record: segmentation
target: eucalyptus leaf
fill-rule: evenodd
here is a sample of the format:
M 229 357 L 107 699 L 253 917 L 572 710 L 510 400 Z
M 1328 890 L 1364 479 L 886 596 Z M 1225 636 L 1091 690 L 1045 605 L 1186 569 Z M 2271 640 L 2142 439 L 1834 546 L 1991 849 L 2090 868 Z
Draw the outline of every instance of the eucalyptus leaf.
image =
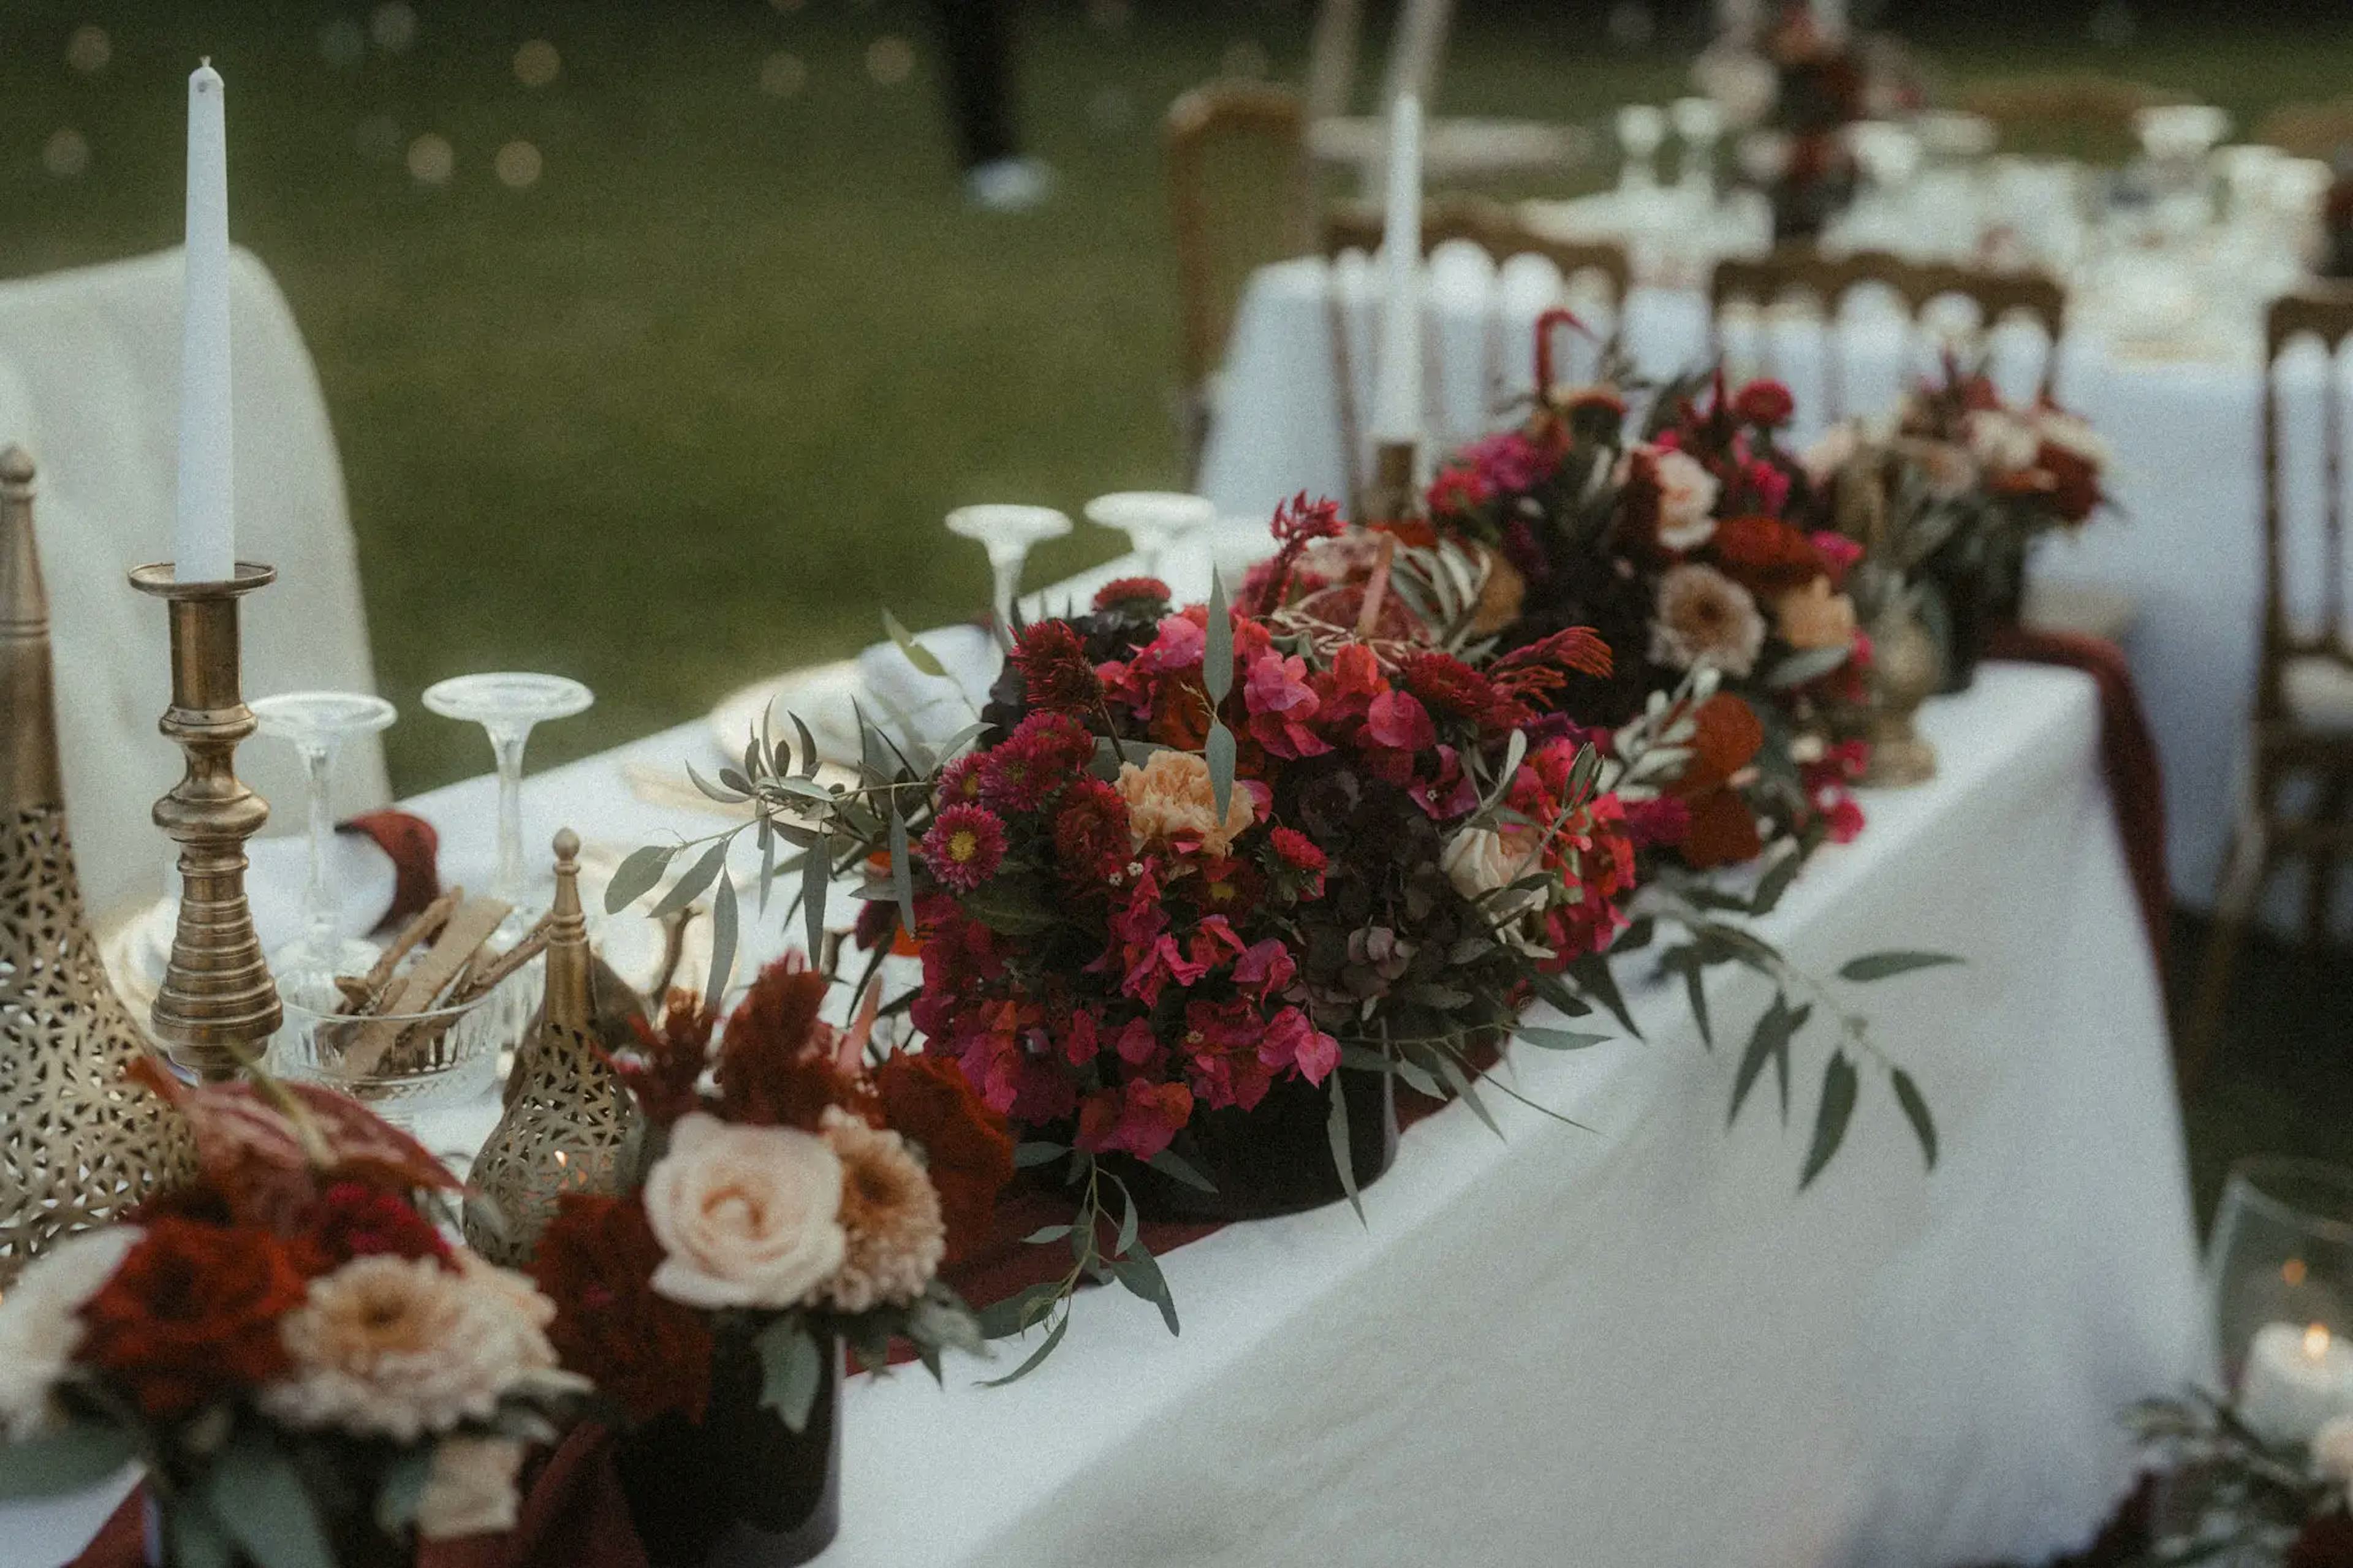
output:
M 290 1458 L 270 1439 L 249 1430 L 232 1440 L 212 1461 L 200 1486 L 204 1502 L 226 1532 L 261 1568 L 335 1568 L 333 1552 L 317 1508 Z
M 724 782 L 734 771 L 731 769 L 722 768 L 722 783 L 716 784 L 704 778 L 691 762 L 684 763 L 684 770 L 694 787 L 708 798 L 722 804 L 740 804 L 746 799 L 751 792 L 748 781 L 739 780 L 735 785 Z
M 1231 617 L 1228 610 L 1222 582 L 1214 580 L 1208 609 L 1202 678 L 1213 710 L 1221 705 L 1231 689 L 1233 677 L 1233 639 Z
M 0 1502 L 79 1490 L 111 1477 L 136 1456 L 136 1445 L 130 1434 L 119 1427 L 92 1421 L 79 1421 L 54 1434 L 0 1444 Z
M 982 1381 L 981 1387 L 997 1387 L 1015 1382 L 1026 1375 L 1044 1361 L 1060 1343 L 1069 1325 L 1071 1314 L 1067 1307 L 1055 1320 L 1041 1343 L 1012 1372 L 1002 1377 Z M 1058 1284 L 1049 1289 L 1060 1290 Z
M 1902 1068 L 1893 1068 L 1891 1071 L 1892 1085 L 1899 1104 L 1918 1139 L 1926 1166 L 1933 1171 L 1936 1163 L 1938 1150 L 1936 1129 L 1927 1103 L 1912 1077 Z
M 890 816 L 889 848 L 892 890 L 899 906 L 899 916 L 903 930 L 912 939 L 916 928 L 908 828 L 903 816 L 893 800 Z
M 1642 1037 L 1620 993 L 1605 954 L 1588 953 L 1572 962 L 1566 972 L 1588 994 L 1602 1004 L 1620 1024 L 1627 1033 L 1639 1040 Z
M 1825 1066 L 1822 1086 L 1811 1142 L 1800 1177 L 1800 1190 L 1810 1185 L 1828 1165 L 1842 1141 L 1857 1099 L 1858 1080 L 1854 1066 L 1842 1049 L 1834 1050 Z
M 1504 1136 L 1501 1127 L 1481 1099 L 1474 1084 L 1451 1055 L 1441 1051 L 1437 1057 L 1437 1064 L 1440 1074 L 1457 1097 L 1467 1104 L 1478 1117 L 1499 1139 Z
M 718 882 L 712 908 L 712 947 L 708 982 L 704 994 L 709 1006 L 718 1007 L 725 995 L 734 963 L 739 936 L 739 915 L 736 893 L 731 880 L 723 877 Z
M 1062 1239 L 1072 1232 L 1073 1227 L 1066 1224 L 1043 1226 L 1022 1238 L 1024 1245 L 1043 1245 Z
M 617 915 L 654 889 L 680 847 L 665 845 L 649 845 L 630 853 L 615 871 L 605 890 L 606 913 Z
M 1070 1152 L 1067 1146 L 1057 1143 L 1042 1142 L 1030 1142 L 1018 1144 L 1015 1150 L 1014 1163 L 1017 1169 L 1029 1168 L 1049 1163 Z
M 1785 1054 L 1792 1038 L 1810 1014 L 1810 1006 L 1792 1010 L 1786 994 L 1777 993 L 1770 1005 L 1758 1019 L 1736 1071 L 1727 1125 L 1736 1121 L 1745 1100 L 1766 1064 L 1777 1055 Z
M 1235 738 L 1222 721 L 1213 718 L 1207 737 L 1205 752 L 1211 784 L 1213 811 L 1216 820 L 1224 822 L 1235 783 L 1237 751 Z
M 387 1534 L 396 1534 L 412 1525 L 432 1466 L 431 1451 L 421 1449 L 403 1452 L 392 1459 L 378 1488 L 373 1508 L 373 1516 L 379 1529 Z
M 1204 1193 L 1214 1194 L 1217 1190 L 1210 1179 L 1187 1162 L 1169 1150 L 1164 1149 L 1147 1163 L 1150 1167 L 1184 1184 Z
M 1766 686 L 1776 690 L 1789 689 L 1826 676 L 1844 665 L 1850 657 L 1850 650 L 1844 645 L 1796 651 L 1781 660 L 1766 676 Z
M 1121 1284 L 1133 1293 L 1157 1305 L 1171 1336 L 1180 1335 L 1181 1330 L 1172 1294 L 1158 1264 L 1147 1248 L 1138 1241 L 1129 1255 L 1113 1261 L 1112 1268 Z
M 1021 1334 L 1042 1319 L 1042 1309 L 1050 1310 L 1050 1304 L 1060 1298 L 1064 1287 L 1060 1280 L 1050 1280 L 1029 1286 L 978 1313 L 979 1331 L 985 1340 L 996 1340 Z
M 807 954 L 812 963 L 818 962 L 823 948 L 827 896 L 830 886 L 831 849 L 829 839 L 820 833 L 818 843 L 805 855 L 802 865 L 802 899 Z
M 1580 1050 L 1604 1042 L 1613 1037 L 1606 1035 L 1584 1033 L 1521 1024 L 1513 1028 L 1514 1037 L 1544 1049 L 1560 1051 Z
M 800 752 L 797 772 L 799 776 L 814 778 L 819 765 L 819 757 L 817 743 L 808 727 L 797 714 L 788 714 L 794 726 L 799 742 Z
M 763 1377 L 760 1405 L 776 1411 L 790 1432 L 805 1431 L 822 1381 L 824 1358 L 817 1341 L 804 1321 L 795 1315 L 776 1319 L 757 1335 L 753 1343 L 762 1363 Z
M 1839 971 L 1841 978 L 1856 983 L 1873 982 L 1926 968 L 1965 963 L 1957 956 L 1941 952 L 1892 950 L 1862 955 L 1844 963 Z
M 881 614 L 886 632 L 911 665 L 922 673 L 932 677 L 944 679 L 947 673 L 937 656 L 915 639 L 892 612 L 886 608 Z
M 1749 903 L 1749 913 L 1760 917 L 1773 911 L 1805 864 L 1803 855 L 1793 843 L 1760 879 Z
M 1353 1165 L 1352 1142 L 1348 1110 L 1340 1074 L 1335 1070 L 1328 1081 L 1331 1105 L 1327 1119 L 1327 1138 L 1335 1166 L 1345 1193 L 1361 1225 L 1367 1225 Z
M 711 887 L 712 882 L 722 875 L 733 841 L 732 834 L 712 843 L 649 912 L 649 919 L 659 920 L 685 909 Z

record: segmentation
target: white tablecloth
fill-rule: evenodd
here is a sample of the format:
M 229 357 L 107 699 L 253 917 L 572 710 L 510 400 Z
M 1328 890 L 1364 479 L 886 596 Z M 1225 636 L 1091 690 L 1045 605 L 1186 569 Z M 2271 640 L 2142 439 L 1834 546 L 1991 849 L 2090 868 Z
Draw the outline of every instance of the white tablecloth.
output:
M 2123 515 L 2105 514 L 2077 541 L 2053 541 L 2037 559 L 2040 577 L 2122 588 L 2136 598 L 2139 616 L 2126 644 L 2165 763 L 2170 869 L 2177 896 L 2195 907 L 2211 904 L 2227 837 L 2254 676 L 2261 589 L 2261 375 L 2254 363 L 2118 360 L 2097 343 L 2072 336 L 2062 356 L 2058 396 L 2090 418 L 2116 451 L 2110 486 Z M 1300 489 L 1345 497 L 1346 485 L 1330 330 L 1331 275 L 1320 260 L 1264 268 L 1251 279 L 1237 320 L 1198 487 L 1230 515 L 1261 515 Z M 1449 447 L 1514 419 L 1509 402 L 1532 388 L 1531 324 L 1558 292 L 1558 276 L 1537 257 L 1517 257 L 1498 271 L 1479 254 L 1441 251 L 1427 276 L 1429 416 L 1434 442 Z M 1623 341 L 1645 373 L 1665 374 L 1705 363 L 1706 303 L 1699 293 L 1637 289 L 1625 306 Z M 2313 517 L 2317 500 L 2317 355 L 2284 365 L 2292 523 Z M 1900 383 L 1894 332 L 1868 328 L 1847 337 L 1843 409 L 1867 412 L 1884 405 Z M 1371 400 L 1374 276 L 1351 256 L 1338 273 L 1360 424 Z M 1820 336 L 1777 334 L 1772 365 L 1799 393 L 1800 439 L 1820 425 Z M 2323 569 L 2316 545 L 2296 558 L 2300 599 L 2316 605 Z M 2005 369 L 2039 363 L 2040 347 L 2006 357 Z M 1566 362 L 1583 375 L 1594 355 L 1581 346 Z M 1590 312 L 1599 331 L 1613 325 L 1607 310 Z
M 1676 992 L 1636 992 L 1649 1042 L 1519 1056 L 1520 1089 L 1591 1127 L 1584 1132 L 1504 1106 L 1504 1142 L 1457 1106 L 1412 1129 L 1360 1226 L 1345 1208 L 1227 1229 L 1166 1259 L 1186 1331 L 1170 1340 L 1151 1306 L 1121 1294 L 1091 1293 L 1059 1352 L 1023 1384 L 984 1391 L 975 1364 L 954 1364 L 944 1393 L 918 1373 L 854 1384 L 849 1394 L 843 1531 L 828 1568 L 1094 1563 L 1282 1565 L 1955 1564 L 2065 1546 L 2091 1527 L 2128 1471 L 2117 1408 L 2198 1374 L 2205 1361 L 2202 1306 L 2161 1011 L 2094 762 L 2095 705 L 2090 683 L 2070 672 L 1994 665 L 1968 695 L 1927 709 L 1945 773 L 1922 790 L 1867 797 L 1872 826 L 1856 846 L 1824 852 L 1767 927 L 1796 961 L 1824 975 L 1852 952 L 1897 944 L 1964 952 L 1970 963 L 1851 992 L 1936 1107 L 1946 1156 L 1930 1176 L 1875 1074 L 1842 1153 L 1812 1192 L 1794 1193 L 1822 1048 L 1802 1047 L 1797 1104 L 1784 1129 L 1767 1085 L 1726 1134 L 1733 1048 L 1704 1052 Z M 527 789 L 534 843 L 567 821 L 592 840 L 624 843 L 711 825 L 634 800 L 622 765 L 692 755 L 712 742 L 691 725 L 536 778 Z M 57 1563 L 104 1511 L 100 1499 L 24 1513 L 0 1531 L 0 1563 Z M 486 852 L 493 792 L 480 779 L 413 803 L 441 827 L 453 861 Z M 1727 978 L 1714 994 L 1720 1032 L 1736 1034 L 1762 1003 L 1752 984 Z M 762 952 L 784 940 L 774 920 L 756 934 Z

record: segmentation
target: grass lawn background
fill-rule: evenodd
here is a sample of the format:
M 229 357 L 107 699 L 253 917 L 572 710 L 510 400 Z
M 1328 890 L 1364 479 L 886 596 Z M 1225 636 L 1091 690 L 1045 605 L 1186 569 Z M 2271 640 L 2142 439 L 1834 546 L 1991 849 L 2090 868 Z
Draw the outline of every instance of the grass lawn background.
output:
M 475 668 L 544 668 L 587 680 L 598 708 L 534 740 L 538 766 L 691 716 L 741 680 L 872 641 L 882 603 L 916 626 L 960 615 L 986 594 L 978 552 L 941 534 L 943 511 L 969 500 L 1035 500 L 1071 510 L 1102 489 L 1181 483 L 1167 413 L 1176 364 L 1175 302 L 1157 144 L 1158 114 L 1176 91 L 1255 55 L 1293 78 L 1304 53 L 1306 6 L 1032 4 L 1023 10 L 1020 104 L 1029 141 L 1063 176 L 1051 206 L 1017 218 L 974 214 L 958 201 L 924 10 L 902 0 L 472 4 L 417 0 L 414 44 L 338 68 L 322 54 L 322 27 L 368 24 L 364 5 L 43 0 L 0 13 L 0 273 L 14 275 L 132 254 L 178 238 L 185 71 L 208 51 L 230 81 L 233 231 L 278 273 L 319 364 L 345 467 L 382 688 L 407 715 L 386 738 L 397 788 L 408 793 L 486 766 L 480 735 L 416 707 L 423 685 Z M 1591 6 L 1482 22 L 1467 6 L 1442 97 L 1446 107 L 1603 121 L 1616 103 L 1678 91 L 1688 37 L 1633 54 L 1607 48 Z M 2211 96 L 2246 117 L 2276 100 L 2329 94 L 2353 26 L 2337 38 L 2152 34 L 2120 53 L 2071 37 L 2036 46 L 2049 65 L 2097 64 Z M 453 144 L 455 176 L 434 188 L 359 145 L 370 120 Z M 1929 40 L 1953 73 L 2016 68 L 2017 39 Z M 517 138 L 540 149 L 544 173 L 523 191 L 493 177 L 495 149 Z M 537 89 L 516 80 L 514 50 L 533 37 L 555 44 L 562 72 Z M 1086 531 L 1040 554 L 1040 581 L 1111 552 Z M 86 140 L 89 167 L 74 178 L 49 173 L 41 151 L 61 128 Z M 69 66 L 69 38 L 83 25 L 105 29 L 112 58 L 97 72 Z M 762 91 L 762 66 L 780 51 L 801 61 L 806 81 L 789 97 Z M 869 69 L 880 39 L 911 46 L 913 68 L 893 84 Z

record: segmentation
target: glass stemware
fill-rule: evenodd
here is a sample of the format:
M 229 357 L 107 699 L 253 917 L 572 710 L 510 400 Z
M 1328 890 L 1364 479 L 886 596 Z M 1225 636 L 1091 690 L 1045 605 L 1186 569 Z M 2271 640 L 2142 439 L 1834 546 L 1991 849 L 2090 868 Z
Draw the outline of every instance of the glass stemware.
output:
M 997 503 L 961 507 L 948 513 L 944 523 L 951 533 L 980 542 L 987 552 L 994 577 L 993 605 L 999 624 L 1009 631 L 1026 556 L 1038 542 L 1070 534 L 1073 526 L 1067 514 L 1043 506 Z
M 577 681 L 555 676 L 517 672 L 473 674 L 442 681 L 427 689 L 421 699 L 427 710 L 441 717 L 478 723 L 486 731 L 494 752 L 498 778 L 497 861 L 491 894 L 512 906 L 492 942 L 501 950 L 522 939 L 550 902 L 553 886 L 536 890 L 524 879 L 521 791 L 524 751 L 537 723 L 579 715 L 594 703 L 593 692 Z
M 379 950 L 370 942 L 340 935 L 341 897 L 330 876 L 328 867 L 332 831 L 330 785 L 334 761 L 341 749 L 353 738 L 382 731 L 396 721 L 398 711 L 390 702 L 368 694 L 330 691 L 300 691 L 260 698 L 250 703 L 261 734 L 294 746 L 304 768 L 309 849 L 302 933 L 271 956 L 279 976 L 361 974 L 374 964 Z
M 1091 522 L 1124 532 L 1141 559 L 1144 575 L 1164 578 L 1166 552 L 1177 542 L 1216 523 L 1218 514 L 1215 503 L 1204 497 L 1179 492 L 1128 491 L 1098 496 L 1086 503 L 1083 512 Z

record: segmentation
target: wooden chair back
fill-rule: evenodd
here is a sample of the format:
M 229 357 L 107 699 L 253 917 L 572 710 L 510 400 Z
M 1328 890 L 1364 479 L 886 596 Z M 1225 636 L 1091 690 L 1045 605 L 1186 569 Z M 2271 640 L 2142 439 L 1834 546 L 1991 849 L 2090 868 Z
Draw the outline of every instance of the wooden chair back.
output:
M 2291 660 L 2319 658 L 2353 670 L 2346 614 L 2344 518 L 2339 479 L 2344 422 L 2334 360 L 2338 349 L 2353 332 L 2353 286 L 2313 287 L 2275 300 L 2266 315 L 2263 439 L 2264 482 L 2264 603 L 2256 713 L 2259 723 L 2274 723 L 2289 716 L 2284 674 Z M 2290 543 L 2283 505 L 2282 423 L 2275 371 L 2283 350 L 2306 337 L 2316 338 L 2332 361 L 2322 385 L 2322 471 L 2320 535 L 2324 569 L 2319 625 L 2301 631 L 2286 595 Z
M 2279 148 L 2294 155 L 2333 162 L 2353 151 L 2353 100 L 2341 99 L 2330 101 L 2282 105 L 2258 123 L 2250 140 Z
M 2048 339 L 2038 389 L 2047 395 L 2053 380 L 2065 313 L 2065 291 L 2055 280 L 2037 274 L 1995 272 L 1948 264 L 1914 262 L 1884 252 L 1862 252 L 1830 258 L 1810 247 L 1786 247 L 1763 258 L 1726 258 L 1716 265 L 1710 284 L 1711 320 L 1721 348 L 1722 320 L 1728 306 L 1746 300 L 1764 311 L 1792 295 L 1819 300 L 1831 341 L 1824 359 L 1829 416 L 1842 415 L 1835 329 L 1844 300 L 1858 288 L 1873 284 L 1895 293 L 1915 326 L 1930 302 L 1946 298 L 1966 299 L 1978 308 L 1979 334 L 1989 334 L 2004 318 L 2023 313 L 2039 324 Z
M 1261 263 L 1311 251 L 1312 195 L 1304 135 L 1305 115 L 1296 93 L 1267 84 L 1220 81 L 1183 93 L 1171 106 L 1163 123 L 1174 247 L 1178 275 L 1186 457 L 1189 469 L 1206 437 L 1208 380 L 1219 363 L 1246 279 Z M 1235 196 L 1236 186 L 1247 186 L 1255 200 Z
M 1606 282 L 1613 306 L 1622 309 L 1631 284 L 1630 266 L 1623 247 L 1609 242 L 1569 242 L 1535 233 L 1523 224 L 1511 205 L 1485 197 L 1450 193 L 1426 202 L 1420 236 L 1423 256 L 1450 242 L 1467 241 L 1484 250 L 1498 265 L 1516 255 L 1530 254 L 1546 258 L 1557 270 L 1565 286 L 1582 273 L 1599 273 Z M 1352 505 L 1361 499 L 1362 478 L 1354 471 L 1365 460 L 1350 333 L 1336 280 L 1327 294 L 1335 406 L 1343 451 L 1348 454 L 1352 475 Z M 1384 214 L 1376 205 L 1349 202 L 1326 207 L 1319 229 L 1320 250 L 1330 261 L 1353 249 L 1372 255 L 1384 239 Z M 1512 345 L 1498 343 L 1490 332 L 1482 382 L 1492 389 L 1504 384 L 1501 354 L 1514 352 Z

